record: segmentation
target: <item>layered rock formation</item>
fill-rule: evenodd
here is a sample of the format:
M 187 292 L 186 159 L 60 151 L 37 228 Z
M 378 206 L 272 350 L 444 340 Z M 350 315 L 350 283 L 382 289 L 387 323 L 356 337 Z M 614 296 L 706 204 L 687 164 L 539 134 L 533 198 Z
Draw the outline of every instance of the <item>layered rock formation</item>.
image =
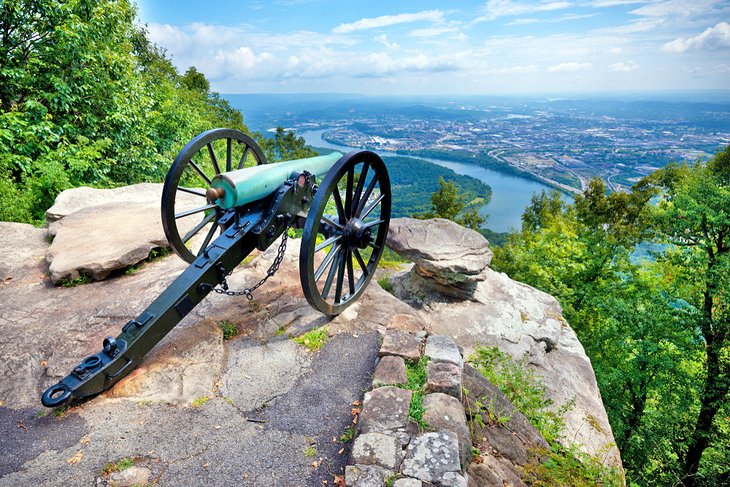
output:
M 621 465 L 589 361 L 553 298 L 487 268 L 490 253 L 486 241 L 442 221 L 394 220 L 389 244 L 415 260 L 412 268 L 392 278 L 396 298 L 372 282 L 360 301 L 332 321 L 309 308 L 299 286 L 298 241 L 291 241 L 278 273 L 256 294 L 254 302 L 211 294 L 146 357 L 141 367 L 107 393 L 77 406 L 60 418 L 38 417 L 40 393 L 67 373 L 82 358 L 99 350 L 103 337 L 117 334 L 124 322 L 137 316 L 187 265 L 174 255 L 145 265 L 129 276 L 117 273 L 111 279 L 70 288 L 51 285 L 47 230 L 20 224 L 0 223 L 0 425 L 0 448 L 7 453 L 0 461 L 2 483 L 24 485 L 39 484 L 88 485 L 109 480 L 101 472 L 106 464 L 129 456 L 160 485 L 223 484 L 264 485 L 320 485 L 344 468 L 350 445 L 335 441 L 351 423 L 352 402 L 361 401 L 378 355 L 378 336 L 390 330 L 452 337 L 467 356 L 476 344 L 495 345 L 517 357 L 523 357 L 542 376 L 556 407 L 574 399 L 576 404 L 567 417 L 565 438 L 614 465 Z M 274 245 L 227 279 L 234 290 L 250 286 L 264 275 L 276 252 Z M 331 339 L 321 352 L 311 354 L 288 338 L 326 324 Z M 83 211 L 102 215 L 112 196 L 103 192 L 87 205 L 49 212 L 61 220 L 83 216 Z M 222 341 L 221 322 L 235 325 L 240 335 L 229 342 Z M 159 243 L 132 233 L 125 238 L 142 249 Z M 121 206 L 147 205 L 134 190 L 126 190 L 131 199 L 121 199 Z M 148 214 L 159 218 L 159 209 L 149 205 Z M 443 377 L 430 387 L 449 387 Z M 125 226 L 112 220 L 110 233 Z M 491 472 L 508 472 L 495 463 Z M 59 201 L 78 201 L 62 194 Z M 419 237 L 398 239 L 409 232 Z M 314 457 L 302 454 L 312 448 Z M 60 251 L 51 260 L 64 258 Z

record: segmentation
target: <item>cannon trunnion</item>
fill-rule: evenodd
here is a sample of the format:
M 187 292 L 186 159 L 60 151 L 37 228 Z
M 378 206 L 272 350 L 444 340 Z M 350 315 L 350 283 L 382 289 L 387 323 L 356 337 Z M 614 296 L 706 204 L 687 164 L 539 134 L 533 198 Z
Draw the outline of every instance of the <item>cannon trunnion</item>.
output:
M 59 382 L 45 391 L 40 401 L 47 407 L 56 407 L 72 399 L 93 396 L 108 389 L 134 369 L 154 346 L 211 292 L 247 296 L 276 271 L 283 255 L 288 229 L 301 228 L 300 278 L 304 295 L 311 306 L 327 315 L 337 315 L 357 300 L 373 276 L 384 249 L 391 209 L 391 190 L 386 166 L 380 157 L 369 151 L 355 151 L 345 155 L 336 152 L 325 156 L 268 164 L 260 148 L 245 134 L 231 129 L 215 129 L 198 135 L 180 151 L 173 163 L 163 186 L 161 210 L 164 229 L 172 250 L 191 265 L 137 317 L 126 323 L 117 337 L 106 337 L 101 351 L 86 358 Z M 258 285 L 239 292 L 229 291 L 225 278 L 255 249 L 264 250 L 281 236 L 282 240 L 278 258 Z M 198 198 L 198 205 L 190 205 L 191 195 Z

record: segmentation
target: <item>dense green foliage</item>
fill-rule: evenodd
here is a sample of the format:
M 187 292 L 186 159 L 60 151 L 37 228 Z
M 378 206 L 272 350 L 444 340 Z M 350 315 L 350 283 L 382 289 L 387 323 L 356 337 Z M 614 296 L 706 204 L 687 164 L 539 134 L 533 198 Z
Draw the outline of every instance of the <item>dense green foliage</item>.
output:
M 394 218 L 424 213 L 433 210 L 429 203 L 433 194 L 439 190 L 439 179 L 456 185 L 462 191 L 464 204 L 472 208 L 477 208 L 489 202 L 491 198 L 491 187 L 474 178 L 457 174 L 451 170 L 423 160 L 399 157 L 386 157 L 385 161 L 387 165 L 392 187 L 392 210 Z
M 629 480 L 641 485 L 671 485 L 681 481 L 685 485 L 720 485 L 730 480 L 730 407 L 728 403 L 730 360 L 730 193 L 730 147 L 713 160 L 689 165 L 670 165 L 637 183 L 631 193 L 607 193 L 602 182 L 597 180 L 569 206 L 554 192 L 535 196 L 523 216 L 522 232 L 510 236 L 506 245 L 495 251 L 494 267 L 550 293 L 558 298 L 592 361 Z M 657 242 L 662 250 L 650 260 L 630 259 L 637 245 Z
M 129 0 L 5 0 L 0 5 L 0 220 L 39 222 L 59 191 L 81 185 L 103 187 L 163 179 L 177 151 L 196 134 L 215 127 L 226 127 L 246 131 L 242 115 L 216 93 L 211 93 L 205 76 L 192 67 L 181 76 L 161 50 L 148 42 L 145 30 L 135 25 L 135 9 Z M 303 149 L 303 141 L 284 133 L 278 133 L 273 142 L 259 138 L 273 161 L 280 155 L 313 153 Z

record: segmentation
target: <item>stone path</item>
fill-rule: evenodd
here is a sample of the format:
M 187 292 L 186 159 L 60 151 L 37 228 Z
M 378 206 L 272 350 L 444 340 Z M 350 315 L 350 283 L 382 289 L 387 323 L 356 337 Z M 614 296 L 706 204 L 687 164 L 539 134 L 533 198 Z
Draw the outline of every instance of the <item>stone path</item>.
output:
M 359 435 L 355 439 L 345 477 L 347 487 L 379 487 L 389 482 L 395 487 L 421 487 L 427 485 L 442 487 L 466 487 L 467 483 L 464 473 L 471 457 L 471 439 L 465 413 L 461 403 L 462 388 L 461 377 L 463 358 L 455 343 L 448 337 L 388 330 L 385 334 L 379 353 L 381 357 L 376 367 L 372 382 L 373 390 L 365 394 L 359 425 Z M 407 389 L 406 360 L 414 364 L 423 356 L 428 358 L 426 394 L 423 398 L 423 421 L 427 426 L 421 429 L 409 412 L 414 393 Z

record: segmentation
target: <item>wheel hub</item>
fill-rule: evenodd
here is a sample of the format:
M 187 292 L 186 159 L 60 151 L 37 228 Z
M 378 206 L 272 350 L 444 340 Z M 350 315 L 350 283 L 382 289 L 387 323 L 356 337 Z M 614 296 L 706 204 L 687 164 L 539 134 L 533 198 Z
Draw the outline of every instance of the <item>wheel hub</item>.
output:
M 370 227 L 365 226 L 364 222 L 358 218 L 352 218 L 347 224 L 345 228 L 344 237 L 346 244 L 350 249 L 356 249 L 354 248 L 365 249 L 372 241 L 372 233 Z

